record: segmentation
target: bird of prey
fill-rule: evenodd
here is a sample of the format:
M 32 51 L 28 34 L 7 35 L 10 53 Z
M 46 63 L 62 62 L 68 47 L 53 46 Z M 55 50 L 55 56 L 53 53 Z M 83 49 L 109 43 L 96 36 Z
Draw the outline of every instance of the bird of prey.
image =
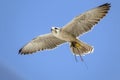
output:
M 78 39 L 78 37 L 87 32 L 91 30 L 93 26 L 99 22 L 100 20 L 101 19 L 107 14 L 110 8 L 110 4 L 108 3 L 104 3 L 106 4 L 103 4 L 97 7 L 87 11 L 86 12 L 81 14 L 81 15 L 76 16 L 74 19 L 64 26 L 62 28 L 54 27 L 51 28 L 51 33 L 46 34 L 42 35 L 39 36 L 35 38 L 28 43 L 19 50 L 19 54 L 30 54 L 35 53 L 35 52 L 44 50 L 48 49 L 52 49 L 58 46 L 59 45 L 67 42 L 70 43 L 70 47 L 73 54 L 76 56 L 78 55 L 79 56 L 85 55 L 91 53 L 92 53 L 93 49 L 93 47 L 82 41 Z

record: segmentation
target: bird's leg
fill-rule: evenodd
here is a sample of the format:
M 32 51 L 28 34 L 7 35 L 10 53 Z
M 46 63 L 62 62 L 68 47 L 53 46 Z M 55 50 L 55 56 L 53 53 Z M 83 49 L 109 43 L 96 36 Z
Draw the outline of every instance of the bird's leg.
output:
M 76 63 L 77 61 L 78 63 L 77 57 L 78 56 L 74 55 Z
M 88 69 L 88 67 L 86 63 L 82 57 L 83 56 L 79 55 L 82 62 L 83 62 L 87 69 Z
M 84 62 L 84 60 L 81 55 L 79 55 L 82 62 Z

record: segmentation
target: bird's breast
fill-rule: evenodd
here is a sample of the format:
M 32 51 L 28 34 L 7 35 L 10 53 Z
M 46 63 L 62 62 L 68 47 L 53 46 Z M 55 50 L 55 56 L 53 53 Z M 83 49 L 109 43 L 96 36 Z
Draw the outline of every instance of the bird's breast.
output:
M 75 37 L 71 34 L 64 31 L 59 32 L 61 33 L 55 35 L 55 37 L 59 38 L 60 39 L 68 42 L 76 40 L 76 37 Z

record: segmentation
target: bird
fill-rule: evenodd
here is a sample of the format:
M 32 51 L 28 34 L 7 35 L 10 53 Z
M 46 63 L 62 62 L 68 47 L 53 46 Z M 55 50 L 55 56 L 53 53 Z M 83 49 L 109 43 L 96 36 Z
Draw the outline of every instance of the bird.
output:
M 79 41 L 79 36 L 80 36 L 86 33 L 87 32 L 91 31 L 94 25 L 98 23 L 105 15 L 106 17 L 106 15 L 110 9 L 111 5 L 110 3 L 105 3 L 101 5 L 91 9 L 75 17 L 69 22 L 61 28 L 59 27 L 53 27 L 51 28 L 51 32 L 43 35 L 41 35 L 33 39 L 21 48 L 20 48 L 18 53 L 22 55 L 23 53 L 23 55 L 35 53 L 38 51 L 41 51 L 56 48 L 54 47 L 58 47 L 58 45 L 65 43 L 69 43 L 70 45 L 70 49 L 73 54 L 73 55 L 78 56 L 84 56 L 84 55 L 92 53 L 94 49 L 94 47 L 80 40 Z

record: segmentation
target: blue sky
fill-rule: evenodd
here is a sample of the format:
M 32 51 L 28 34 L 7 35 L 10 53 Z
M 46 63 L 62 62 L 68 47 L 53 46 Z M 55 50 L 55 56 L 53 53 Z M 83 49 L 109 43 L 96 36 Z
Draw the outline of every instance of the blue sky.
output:
M 120 42 L 120 30 L 119 22 L 120 14 L 119 8 L 120 6 L 120 0 L 43 0 L 45 1 L 39 0 L 0 0 L 0 38 L 1 36 L 0 43 L 0 80 L 55 80 L 108 80 L 119 80 L 120 78 L 120 46 L 119 48 Z M 62 27 L 76 16 L 80 14 L 85 11 L 105 3 L 107 2 L 111 3 L 111 9 L 106 17 L 99 22 L 100 23 L 96 25 L 92 31 L 88 33 L 81 37 L 79 38 L 82 40 L 94 46 L 94 52 L 91 54 L 83 57 L 88 67 L 88 69 L 87 69 L 85 64 L 84 63 L 80 61 L 79 56 L 78 58 L 79 62 L 76 63 L 74 57 L 70 51 L 69 46 L 68 44 L 64 44 L 53 50 L 47 51 L 37 52 L 36 54 L 30 55 L 18 55 L 18 50 L 25 44 L 35 37 L 42 34 L 49 33 L 52 26 L 58 26 Z

